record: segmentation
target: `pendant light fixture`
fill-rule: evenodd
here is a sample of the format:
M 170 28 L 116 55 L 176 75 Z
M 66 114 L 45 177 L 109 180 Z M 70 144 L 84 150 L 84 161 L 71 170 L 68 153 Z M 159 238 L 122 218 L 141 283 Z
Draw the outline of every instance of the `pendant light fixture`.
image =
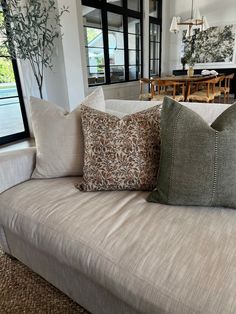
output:
M 198 8 L 199 7 L 194 6 L 194 0 L 192 0 L 191 11 L 191 13 L 190 18 L 186 19 L 182 19 L 184 18 L 174 16 L 172 19 L 172 22 L 170 28 L 170 32 L 174 32 L 175 33 L 179 31 L 181 25 L 187 27 L 187 30 L 186 37 L 191 37 L 193 34 L 193 25 L 195 29 L 196 28 L 200 28 L 200 31 L 204 31 L 209 28 L 209 25 L 205 16 L 201 16 L 200 12 Z

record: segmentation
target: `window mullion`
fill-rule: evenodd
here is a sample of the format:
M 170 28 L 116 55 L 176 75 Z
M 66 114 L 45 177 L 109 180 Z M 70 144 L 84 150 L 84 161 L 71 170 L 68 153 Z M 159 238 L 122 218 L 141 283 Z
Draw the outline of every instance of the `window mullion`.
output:
M 25 131 L 25 137 L 28 137 L 29 135 L 29 129 L 28 124 L 26 111 L 24 103 L 23 95 L 22 90 L 19 73 L 18 70 L 17 62 L 14 58 L 12 61 L 13 71 L 14 69 L 15 80 L 17 88 L 18 96 L 20 101 L 21 113 L 22 113 L 23 123 Z
M 129 81 L 129 56 L 128 43 L 129 45 L 128 36 L 128 20 L 127 11 L 128 5 L 127 0 L 123 0 L 124 13 L 123 18 L 123 24 L 124 30 L 123 28 L 124 34 L 124 55 L 125 61 L 124 59 L 125 69 L 125 81 Z
M 144 49 L 143 41 L 144 35 L 144 29 L 143 25 L 144 13 L 143 15 L 144 5 L 143 0 L 141 0 L 141 11 L 140 26 L 141 42 L 141 59 L 140 61 L 141 67 L 140 71 L 141 70 L 140 76 L 143 77 L 143 69 L 144 51 L 143 53 Z
M 102 9 L 102 20 L 103 34 L 104 52 L 105 69 L 106 83 L 106 84 L 110 84 L 111 83 L 110 76 L 110 65 L 109 52 L 109 48 L 108 31 L 108 27 L 107 10 Z
M 125 81 L 129 81 L 129 51 L 128 47 L 129 43 L 128 36 L 128 17 L 125 13 L 123 17 L 124 29 L 124 48 L 125 68 Z

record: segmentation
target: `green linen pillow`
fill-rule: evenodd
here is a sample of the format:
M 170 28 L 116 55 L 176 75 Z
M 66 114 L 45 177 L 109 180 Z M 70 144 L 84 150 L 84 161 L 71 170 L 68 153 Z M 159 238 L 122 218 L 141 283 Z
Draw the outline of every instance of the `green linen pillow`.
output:
M 210 126 L 195 112 L 169 98 L 165 98 L 164 101 L 161 116 L 161 150 L 160 165 L 157 182 L 157 186 L 153 192 L 148 196 L 148 201 L 176 205 L 187 205 L 214 206 L 236 208 L 236 105 L 233 105 L 223 112 Z

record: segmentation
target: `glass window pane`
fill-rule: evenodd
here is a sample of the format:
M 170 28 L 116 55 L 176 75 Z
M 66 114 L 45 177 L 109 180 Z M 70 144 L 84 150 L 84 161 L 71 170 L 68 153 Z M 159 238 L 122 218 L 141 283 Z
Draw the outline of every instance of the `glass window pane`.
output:
M 20 105 L 18 96 L 17 98 L 1 99 L 0 100 L 0 137 L 3 137 L 8 135 L 20 133 L 25 131 L 22 117 Z M 0 97 L 2 96 L 2 92 L 4 92 L 4 89 L 7 89 L 7 85 L 3 90 L 1 85 L 0 83 L 1 90 L 0 88 Z
M 113 1 L 115 0 L 107 0 L 107 3 L 109 3 L 113 5 L 122 6 L 123 6 L 123 1 L 121 0 Z
M 104 65 L 104 51 L 103 49 L 93 48 L 86 48 L 88 64 L 88 66 L 95 66 Z
M 90 76 L 94 76 L 103 75 L 105 74 L 104 67 L 105 66 L 100 65 L 102 66 L 89 66 L 88 69 L 89 72 L 88 72 Z
M 124 49 L 124 37 L 123 33 L 113 31 L 109 31 L 108 34 L 109 48 L 112 49 Z
M 158 43 L 152 42 L 150 44 L 150 59 L 159 59 L 159 55 L 160 45 Z
M 141 69 L 140 65 L 136 66 L 129 66 L 129 79 L 132 80 L 138 80 L 141 76 Z
M 86 27 L 85 25 L 84 29 L 85 33 L 85 45 L 87 46 L 94 47 L 103 48 L 103 35 L 102 30 L 96 28 Z
M 123 16 L 118 14 L 108 12 L 107 16 L 108 20 L 108 28 L 109 30 L 113 30 L 121 32 L 123 32 Z
M 88 75 L 88 84 L 91 85 L 95 85 L 96 83 L 96 77 L 90 76 L 89 77 L 89 72 Z M 90 71 L 91 70 L 87 71 L 90 72 Z
M 129 49 L 141 50 L 141 36 L 133 35 L 134 34 L 129 34 L 128 37 L 129 45 L 128 43 Z
M 136 58 L 137 54 L 137 51 L 133 50 L 130 50 L 129 53 L 129 65 L 135 65 L 137 62 Z
M 128 33 L 139 34 L 141 33 L 140 26 L 140 20 L 135 18 L 130 18 L 129 16 L 128 21 Z
M 84 26 L 90 26 L 94 28 L 101 29 L 102 29 L 101 11 L 102 10 L 86 6 L 82 6 L 82 8 L 83 22 Z
M 124 65 L 124 50 L 120 49 L 115 49 L 117 50 L 111 49 L 109 49 L 109 55 L 110 65 Z
M 140 64 L 141 62 L 141 51 L 129 50 L 129 65 L 133 65 Z
M 151 23 L 150 26 L 150 40 L 153 41 L 159 42 L 160 40 L 160 25 L 155 24 Z
M 0 58 L 0 137 L 18 133 L 25 131 L 23 121 L 17 90 L 16 86 L 14 73 L 11 60 L 7 58 Z
M 101 84 L 105 83 L 105 76 L 98 76 L 96 79 L 96 84 Z
M 99 71 L 97 67 L 88 67 L 88 83 L 89 85 L 93 85 L 105 83 L 105 70 L 103 66 L 99 67 Z
M 139 13 L 140 9 L 140 0 L 127 0 L 128 9 L 135 10 L 133 11 L 138 11 Z
M 110 73 L 111 71 L 110 76 L 111 82 L 117 82 L 124 81 L 125 79 L 125 71 L 124 66 L 111 66 L 110 69 Z
M 0 90 L 0 98 L 7 97 L 13 97 L 18 96 L 18 93 L 16 88 L 14 72 L 13 70 L 12 63 L 11 59 L 1 57 L 0 60 L 0 85 L 1 83 Z
M 157 0 L 149 0 L 149 16 L 154 17 L 156 17 L 157 19 L 158 15 L 158 4 Z
M 150 60 L 150 76 L 157 75 L 159 75 L 159 60 Z

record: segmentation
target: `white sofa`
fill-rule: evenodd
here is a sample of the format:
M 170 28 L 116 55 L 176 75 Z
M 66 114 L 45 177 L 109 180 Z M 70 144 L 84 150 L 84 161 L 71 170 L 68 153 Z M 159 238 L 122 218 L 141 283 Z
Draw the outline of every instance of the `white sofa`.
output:
M 0 154 L 0 245 L 4 251 L 14 256 L 90 311 L 97 314 L 170 313 L 182 314 L 187 313 L 221 314 L 236 313 L 236 212 L 230 209 L 216 208 L 170 206 L 146 202 L 147 192 L 134 191 L 106 192 L 81 192 L 73 186 L 82 178 L 71 177 L 52 179 L 31 179 L 35 161 L 35 148 L 29 148 Z M 110 100 L 105 103 L 109 111 L 121 116 L 125 113 L 141 110 L 157 103 Z M 200 114 L 210 123 L 222 112 L 226 109 L 228 105 L 210 104 L 186 104 Z

